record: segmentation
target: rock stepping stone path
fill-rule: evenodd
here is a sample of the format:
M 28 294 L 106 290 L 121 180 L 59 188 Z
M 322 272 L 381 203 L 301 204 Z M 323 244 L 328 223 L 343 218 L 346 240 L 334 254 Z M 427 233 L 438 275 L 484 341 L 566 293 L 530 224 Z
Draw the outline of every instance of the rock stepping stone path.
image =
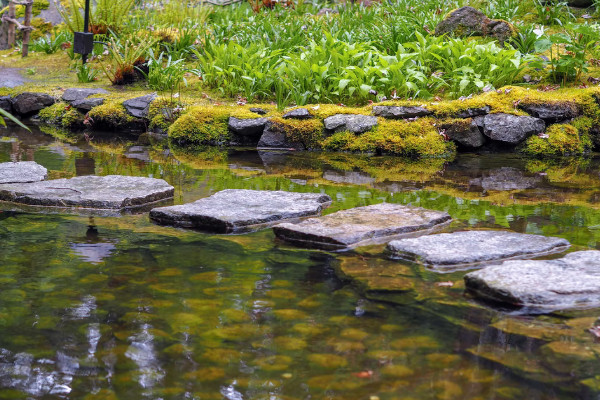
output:
M 553 260 L 522 260 L 506 261 L 501 264 L 489 266 L 480 270 L 468 273 L 464 278 L 467 290 L 471 292 L 480 298 L 513 306 L 524 307 L 531 312 L 549 312 L 555 310 L 570 308 L 600 307 L 600 251 L 595 250 L 571 252 L 562 258 Z
M 284 220 L 319 215 L 322 210 L 331 204 L 331 199 L 328 195 L 315 193 L 299 193 L 279 191 L 244 190 L 230 189 L 218 192 L 211 196 L 191 203 L 167 207 L 162 207 L 151 210 L 150 217 L 154 222 L 161 224 L 172 225 L 219 233 L 236 233 L 256 230 Z
M 467 268 L 475 264 L 486 263 L 514 258 L 530 258 L 566 250 L 570 244 L 567 240 L 561 238 L 549 237 L 505 231 L 479 231 L 475 230 L 450 233 L 443 233 L 420 237 L 403 239 L 390 242 L 387 247 L 394 257 L 400 258 L 430 266 L 436 270 L 449 272 Z
M 47 178 L 47 169 L 33 161 L 25 161 L 21 162 L 12 162 L 0 163 L 0 184 L 17 183 L 26 183 L 42 181 Z
M 382 242 L 396 235 L 428 231 L 450 221 L 451 217 L 445 212 L 436 211 L 395 204 L 384 203 L 340 211 L 321 217 L 308 219 L 296 224 L 290 223 L 282 223 L 273 227 L 276 236 L 280 239 L 300 246 L 333 250 L 342 250 L 366 244 Z
M 55 207 L 73 207 L 89 209 L 99 209 L 122 210 L 144 206 L 155 202 L 171 198 L 174 194 L 174 188 L 162 179 L 113 175 L 106 176 L 82 176 L 69 179 L 60 179 L 30 183 L 24 183 L 4 184 L 0 185 L 0 200 L 32 206 Z

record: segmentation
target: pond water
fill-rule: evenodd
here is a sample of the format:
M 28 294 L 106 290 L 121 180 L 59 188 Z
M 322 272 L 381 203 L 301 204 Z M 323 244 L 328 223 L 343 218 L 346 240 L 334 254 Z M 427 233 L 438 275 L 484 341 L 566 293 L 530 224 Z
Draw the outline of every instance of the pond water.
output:
M 0 211 L 0 398 L 5 399 L 551 399 L 596 398 L 600 392 L 600 346 L 587 331 L 599 315 L 598 310 L 567 311 L 533 316 L 480 304 L 464 294 L 463 272 L 440 274 L 416 265 L 387 260 L 380 245 L 341 254 L 302 249 L 277 242 L 269 229 L 245 235 L 214 235 L 151 224 L 146 214 L 96 218 L 61 214 L 37 214 Z M 86 141 L 66 143 L 38 131 L 0 130 L 0 161 L 34 160 L 49 169 L 51 178 L 91 174 L 120 174 L 163 178 L 176 187 L 175 203 L 192 201 L 229 187 L 328 193 L 335 201 L 326 212 L 389 201 L 447 211 L 457 220 L 446 229 L 493 228 L 563 237 L 573 242 L 572 250 L 600 248 L 600 159 L 590 158 L 555 162 L 527 161 L 513 155 L 462 154 L 454 161 L 407 162 L 396 158 L 236 150 L 200 149 L 194 152 L 168 148 L 165 143 L 146 137 L 128 142 Z

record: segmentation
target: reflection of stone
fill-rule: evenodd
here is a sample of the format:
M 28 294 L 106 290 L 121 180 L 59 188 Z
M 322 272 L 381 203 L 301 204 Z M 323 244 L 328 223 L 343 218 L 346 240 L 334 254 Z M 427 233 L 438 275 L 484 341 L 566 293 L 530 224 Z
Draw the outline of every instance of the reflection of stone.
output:
M 529 177 L 525 176 L 522 171 L 515 168 L 507 167 L 503 167 L 489 171 L 489 176 L 487 176 L 470 180 L 470 185 L 482 187 L 484 190 L 493 191 L 500 191 L 521 190 L 534 188 L 542 182 L 542 178 L 538 177 L 539 176 Z
M 323 178 L 329 181 L 340 183 L 347 183 L 361 185 L 367 185 L 372 183 L 377 180 L 366 173 L 358 171 L 346 171 L 340 172 L 331 170 L 323 172 Z
M 115 243 L 108 242 L 106 243 L 71 243 L 70 247 L 73 253 L 78 256 L 84 261 L 92 263 L 100 263 L 106 258 L 112 255 L 112 254 L 116 249 Z
M 506 261 L 499 265 L 489 266 L 483 269 L 469 273 L 465 277 L 466 288 L 478 297 L 512 305 L 530 308 L 537 312 L 569 308 L 594 307 L 600 307 L 600 251 L 593 250 L 570 253 L 561 259 L 551 260 L 530 260 Z
M 451 233 L 445 233 L 393 241 L 388 244 L 388 248 L 394 256 L 425 264 L 442 271 L 455 269 L 466 264 L 474 264 L 518 257 L 531 257 L 564 250 L 570 245 L 566 239 L 536 235 L 523 234 L 505 231 L 462 231 Z

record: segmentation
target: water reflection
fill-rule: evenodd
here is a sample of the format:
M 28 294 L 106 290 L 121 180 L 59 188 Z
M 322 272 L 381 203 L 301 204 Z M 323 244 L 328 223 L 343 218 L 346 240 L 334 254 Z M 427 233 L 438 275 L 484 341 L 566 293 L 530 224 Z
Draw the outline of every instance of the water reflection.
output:
M 80 242 L 71 242 L 70 247 L 73 253 L 85 261 L 96 264 L 101 263 L 106 258 L 111 256 L 116 249 L 117 241 L 118 240 L 101 238 L 94 221 L 94 217 L 89 217 L 89 224 L 87 228 L 84 241 Z

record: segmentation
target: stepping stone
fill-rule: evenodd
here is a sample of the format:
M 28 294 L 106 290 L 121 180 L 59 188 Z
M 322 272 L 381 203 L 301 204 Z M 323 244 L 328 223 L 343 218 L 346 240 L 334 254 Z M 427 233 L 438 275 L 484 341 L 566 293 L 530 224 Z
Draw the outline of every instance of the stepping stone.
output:
M 481 263 L 486 263 L 514 258 L 529 258 L 557 252 L 564 251 L 570 244 L 567 240 L 559 238 L 503 231 L 462 231 L 451 233 L 445 233 L 393 241 L 388 244 L 388 250 L 396 257 L 430 266 L 441 271 L 453 271 Z
M 166 199 L 172 198 L 174 194 L 174 188 L 162 179 L 113 175 L 103 176 L 90 176 L 75 177 L 70 179 L 61 179 L 30 183 L 8 184 L 0 185 L 0 200 L 33 206 L 70 208 L 101 209 L 121 210 L 135 208 Z
M 27 161 L 23 162 L 12 162 L 0 163 L 0 184 L 15 183 L 25 183 L 42 181 L 47 178 L 47 169 L 33 161 Z
M 273 227 L 276 236 L 285 241 L 305 247 L 318 248 L 329 250 L 342 250 L 357 246 L 382 242 L 398 235 L 430 230 L 450 221 L 451 217 L 447 213 L 420 208 L 386 203 L 340 211 L 321 217 L 308 219 L 297 224 L 287 223 L 280 224 Z
M 270 191 L 229 189 L 218 192 L 211 196 L 188 204 L 151 209 L 150 217 L 154 222 L 220 233 L 235 233 L 256 230 L 284 220 L 319 215 L 322 210 L 331 204 L 331 199 L 328 195 L 315 193 L 297 193 L 281 191 Z
M 570 308 L 588 308 L 600 306 L 600 251 L 591 250 L 569 253 L 563 258 L 552 260 L 529 260 L 507 261 L 501 264 L 491 266 L 469 273 L 464 277 L 467 290 L 480 298 L 519 307 L 526 307 L 526 311 L 538 313 Z

